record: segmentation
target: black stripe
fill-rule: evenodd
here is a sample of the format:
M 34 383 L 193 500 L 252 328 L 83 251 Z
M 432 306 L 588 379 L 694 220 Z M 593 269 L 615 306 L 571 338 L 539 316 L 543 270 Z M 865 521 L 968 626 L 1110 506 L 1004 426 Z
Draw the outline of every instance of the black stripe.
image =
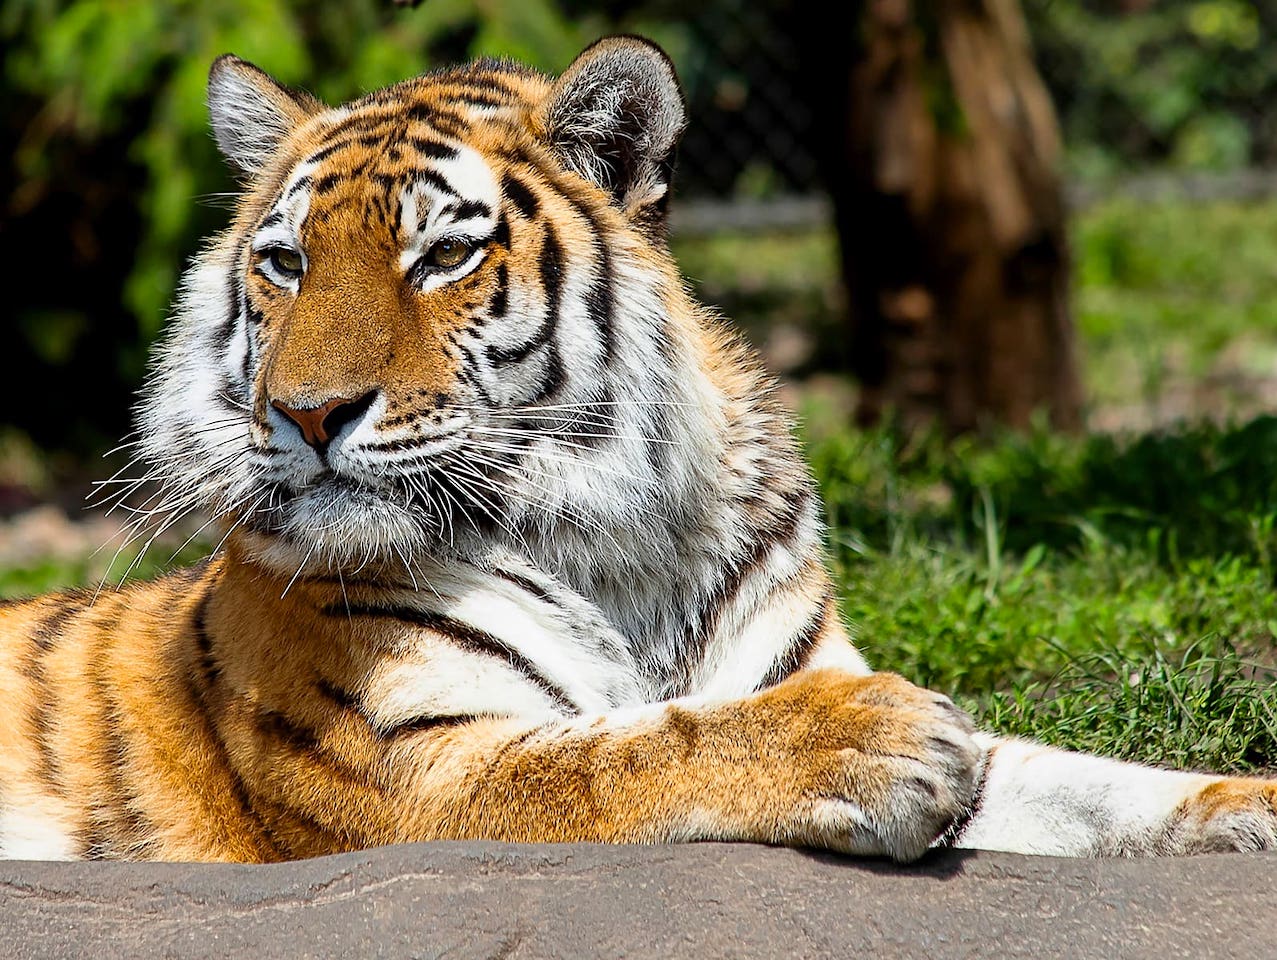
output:
M 387 728 L 380 728 L 368 713 L 362 700 L 359 696 L 321 677 L 316 683 L 316 688 L 322 697 L 339 710 L 355 714 L 379 740 L 386 740 L 402 734 L 418 732 L 439 727 L 461 725 L 474 719 L 473 715 L 421 715 L 394 724 Z
M 403 116 L 408 122 L 418 122 L 426 124 L 432 124 L 434 120 L 438 115 L 438 110 L 430 105 L 419 103 L 415 103 L 405 109 L 400 108 Z
M 334 172 L 325 175 L 314 182 L 314 193 L 319 196 L 329 192 L 339 183 L 348 177 L 345 172 Z
M 71 619 L 84 612 L 90 602 L 88 597 L 81 593 L 63 596 L 64 605 L 39 623 L 31 635 L 32 641 L 42 653 L 47 653 L 61 635 Z
M 829 613 L 829 601 L 823 600 L 819 609 L 793 638 L 787 648 L 781 652 L 755 689 L 762 690 L 776 685 L 795 672 L 804 669 L 818 645 Z
M 59 704 L 54 702 L 48 680 L 46 668 L 46 657 L 74 619 L 84 612 L 89 602 L 83 596 L 63 600 L 64 605 L 39 623 L 30 638 L 34 649 L 22 664 L 22 674 L 31 685 L 33 692 L 33 710 L 30 718 L 33 740 L 37 749 L 38 757 L 35 773 L 41 783 L 59 795 L 64 792 L 53 730 L 54 717 Z
M 497 224 L 491 237 L 489 243 L 498 245 L 507 250 L 510 250 L 511 246 L 510 230 L 508 220 L 503 212 L 499 218 Z
M 339 137 L 352 143 L 359 135 L 383 131 L 387 126 L 399 121 L 415 119 L 413 110 L 392 109 L 380 111 L 354 112 L 327 128 L 323 135 L 327 138 Z
M 402 223 L 403 205 L 400 198 L 397 195 L 394 199 L 394 207 L 391 228 L 391 235 L 398 238 L 402 228 Z
M 487 572 L 516 586 L 540 600 L 552 606 L 559 606 L 556 600 L 545 590 L 537 584 L 523 576 L 501 568 L 492 568 Z
M 320 162 L 332 155 L 334 153 L 351 145 L 355 142 L 355 138 L 341 138 L 330 143 L 310 154 L 304 162 L 307 164 L 315 164 Z
M 463 117 L 454 113 L 435 112 L 429 122 L 437 132 L 454 139 L 463 139 L 471 129 L 471 124 Z
M 207 630 L 207 609 L 214 589 L 210 586 L 205 591 L 197 603 L 191 619 L 191 627 L 199 657 L 200 673 L 206 690 L 216 685 L 223 673 L 213 648 L 212 639 Z
M 363 715 L 363 707 L 362 702 L 358 696 L 338 686 L 325 678 L 321 677 L 316 683 L 316 689 L 323 697 L 342 710 L 353 711 Z
M 541 324 L 529 340 L 516 347 L 500 347 L 492 343 L 485 347 L 485 355 L 491 364 L 504 365 L 524 360 L 535 350 L 550 340 L 558 326 L 562 292 L 562 249 L 556 233 L 552 227 L 547 224 L 540 258 L 539 271 L 545 299 L 545 314 Z
M 330 604 L 321 609 L 324 614 L 334 617 L 364 617 L 396 620 L 429 630 L 467 651 L 484 654 L 506 663 L 518 671 L 550 697 L 558 707 L 573 715 L 580 712 L 564 689 L 540 672 L 538 668 L 522 654 L 499 638 L 462 621 L 434 612 L 405 607 L 389 606 Z
M 477 374 L 478 366 L 475 356 L 466 344 L 458 343 L 457 347 L 464 357 L 466 364 L 458 375 L 459 379 L 473 386 L 481 401 L 488 407 L 496 407 L 495 402 Z M 477 371 L 472 376 L 471 371 Z
M 136 795 L 131 789 L 125 777 L 123 768 L 130 758 L 131 750 L 115 719 L 118 710 L 103 681 L 97 688 L 100 696 L 113 705 L 104 727 L 103 735 L 107 746 L 108 766 L 108 780 L 111 803 L 109 809 L 113 822 L 114 843 L 109 844 L 117 856 L 151 840 L 155 833 L 148 820 L 135 806 Z
M 456 158 L 459 152 L 455 147 L 438 140 L 420 137 L 409 138 L 407 144 L 413 149 L 425 157 L 438 160 L 448 160 Z
M 415 448 L 421 445 L 421 438 L 401 438 L 396 440 L 386 441 L 380 441 L 372 444 L 368 444 L 363 448 L 379 452 L 388 453 L 401 452 Z
M 510 101 L 481 90 L 465 90 L 449 97 L 449 102 L 475 107 L 505 107 L 510 105 Z
M 364 159 L 349 169 L 344 172 L 345 177 L 352 181 L 356 181 L 363 177 L 371 168 L 377 160 L 377 156 L 372 156 Z
M 477 719 L 474 715 L 425 715 L 398 722 L 378 735 L 385 740 L 427 731 L 431 731 L 453 727 L 463 726 Z
M 598 261 L 598 273 L 586 296 L 587 310 L 598 333 L 604 366 L 611 365 L 614 355 L 614 315 L 615 301 L 612 280 L 612 264 L 609 250 L 597 229 L 597 224 L 592 224 L 595 228 L 595 250 Z
M 379 185 L 388 195 L 404 182 L 404 178 L 399 175 L 379 172 L 373 174 L 371 179 Z
M 594 250 L 597 261 L 597 272 L 586 298 L 588 312 L 597 330 L 604 364 L 610 365 L 614 356 L 614 324 L 615 298 L 613 286 L 613 267 L 610 252 L 602 226 L 595 212 L 586 199 L 565 191 L 567 197 L 578 215 L 586 220 L 594 239 Z
M 456 220 L 462 220 L 476 218 L 487 218 L 492 216 L 492 210 L 488 205 L 480 201 L 470 200 L 462 200 L 454 204 L 449 204 L 440 213 L 451 213 Z
M 230 779 L 231 793 L 242 815 L 258 829 L 258 837 L 277 853 L 291 854 L 291 847 L 276 834 L 260 813 L 247 785 L 232 762 L 209 709 L 206 697 L 208 688 L 200 689 L 193 674 L 188 673 L 184 679 L 186 693 L 192 703 L 201 713 L 210 738 L 219 750 L 222 769 Z
M 253 381 L 254 344 L 258 341 L 251 329 L 246 332 L 246 343 L 240 372 L 243 383 L 250 388 Z M 250 304 L 247 292 L 241 284 L 239 292 L 241 300 L 239 308 L 246 320 L 252 328 L 260 329 L 265 326 L 265 317 L 262 311 L 255 308 Z
M 290 197 L 313 184 L 313 179 L 309 174 L 300 178 L 292 184 L 285 195 L 285 199 Z
M 433 187 L 439 192 L 452 197 L 460 196 L 446 178 L 436 171 L 429 168 L 421 168 L 413 171 L 413 175 L 417 181 L 427 184 Z
M 566 380 L 566 372 L 557 345 L 552 343 L 546 356 L 545 367 L 542 374 L 542 381 L 537 391 L 524 402 L 530 405 L 541 403 L 553 398 L 560 390 Z
M 216 583 L 208 583 L 193 609 L 190 620 L 190 633 L 194 637 L 199 669 L 198 676 L 202 683 L 197 682 L 195 672 L 188 672 L 185 677 L 186 693 L 206 728 L 209 738 L 219 751 L 220 766 L 230 779 L 232 796 L 244 817 L 258 828 L 260 837 L 277 851 L 290 852 L 287 844 L 282 842 L 259 813 L 249 790 L 238 769 L 234 766 L 228 749 L 212 712 L 209 699 L 215 685 L 222 677 L 222 670 L 217 660 L 212 638 L 207 629 L 207 614 Z M 194 580 L 206 572 L 208 562 L 204 561 L 188 570 Z
M 138 847 L 153 839 L 154 831 L 149 821 L 135 806 L 136 794 L 131 788 L 124 771 L 132 752 L 121 723 L 123 708 L 115 696 L 106 674 L 107 658 L 100 649 L 93 651 L 94 672 L 89 678 L 102 709 L 101 732 L 107 768 L 104 796 L 94 798 L 91 809 L 95 823 L 92 838 L 87 841 L 93 849 L 89 855 L 93 858 L 108 856 L 137 855 Z M 112 617 L 97 625 L 95 632 L 100 647 L 111 644 L 114 630 L 125 611 L 125 604 L 121 603 Z
M 501 262 L 496 269 L 496 287 L 489 302 L 487 311 L 490 318 L 500 318 L 505 315 L 508 304 L 508 268 L 506 262 Z
M 504 59 L 485 57 L 471 63 L 461 69 L 464 79 L 458 82 L 467 87 L 499 92 L 510 98 L 517 98 L 521 96 L 519 88 L 506 81 L 512 76 L 534 77 L 539 75 L 532 68 Z
M 231 272 L 226 293 L 226 314 L 217 331 L 217 338 L 220 346 L 224 348 L 233 338 L 236 325 L 240 315 L 240 305 L 242 301 L 242 273 L 238 265 Z
M 614 356 L 614 325 L 615 297 L 613 285 L 613 267 L 604 229 L 590 200 L 549 171 L 543 170 L 529 158 L 525 158 L 525 162 L 541 173 L 572 206 L 577 215 L 586 221 L 594 237 L 594 249 L 598 264 L 598 272 L 586 297 L 588 313 L 597 328 L 604 364 L 610 364 Z M 504 184 L 514 180 L 507 174 Z
M 707 645 L 714 634 L 723 611 L 735 600 L 745 581 L 761 567 L 774 548 L 788 544 L 796 536 L 803 512 L 809 505 L 811 491 L 804 488 L 797 491 L 785 501 L 785 507 L 782 513 L 772 519 L 767 527 L 755 531 L 752 537 L 753 546 L 731 566 L 718 588 L 705 604 L 700 618 L 687 628 L 686 645 L 690 655 L 686 661 L 685 679 L 690 680 L 694 669 L 703 661 Z
M 531 220 L 537 216 L 539 209 L 539 203 L 530 188 L 522 181 L 506 172 L 502 181 L 502 191 L 505 195 L 515 206 L 521 216 L 525 219 Z
M 324 747 L 313 732 L 299 725 L 286 715 L 276 710 L 263 708 L 258 710 L 254 718 L 258 733 L 274 740 L 287 748 L 307 762 L 322 767 L 333 776 L 363 788 L 378 789 L 377 784 L 362 771 L 350 765 L 342 758 Z

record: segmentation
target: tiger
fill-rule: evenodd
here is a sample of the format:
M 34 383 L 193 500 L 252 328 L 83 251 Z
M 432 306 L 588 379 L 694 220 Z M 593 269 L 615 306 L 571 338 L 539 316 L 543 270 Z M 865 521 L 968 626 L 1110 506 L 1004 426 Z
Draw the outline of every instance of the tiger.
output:
M 151 581 L 7 602 L 0 610 L 0 700 L 11 719 L 0 728 L 0 855 L 10 858 L 273 862 L 405 842 L 469 838 L 515 842 L 763 842 L 912 862 L 936 847 L 1075 856 L 1150 856 L 1270 848 L 1277 839 L 1277 781 L 1156 769 L 985 734 L 946 696 L 869 667 L 842 623 L 826 560 L 822 504 L 774 381 L 752 349 L 688 290 L 667 243 L 667 209 L 686 105 L 671 61 L 649 40 L 620 35 L 590 45 L 557 77 L 492 58 L 429 72 L 333 108 L 229 54 L 212 63 L 206 95 L 215 142 L 241 179 L 232 221 L 189 265 L 138 401 L 139 454 L 158 491 L 139 509 L 153 535 L 194 511 L 212 518 L 222 538 L 210 559 Z

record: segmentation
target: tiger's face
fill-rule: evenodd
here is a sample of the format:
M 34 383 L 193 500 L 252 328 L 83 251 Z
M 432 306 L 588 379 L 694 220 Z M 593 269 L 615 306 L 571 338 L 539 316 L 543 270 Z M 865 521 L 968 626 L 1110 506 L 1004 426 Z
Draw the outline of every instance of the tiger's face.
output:
M 621 464 L 622 486 L 658 486 L 651 445 L 669 444 L 668 411 L 678 404 L 679 360 L 667 319 L 681 285 L 661 239 L 672 155 L 684 119 L 681 98 L 668 60 L 643 40 L 612 39 L 588 48 L 556 82 L 515 65 L 487 61 L 410 80 L 334 110 L 280 86 L 252 65 L 224 56 L 211 72 L 209 100 L 217 143 L 249 179 L 232 228 L 201 256 L 186 279 L 174 327 L 163 344 L 141 408 L 142 446 L 164 476 L 176 510 L 192 505 L 226 515 L 265 558 L 285 567 L 316 563 L 333 569 L 403 559 L 466 536 L 508 532 L 566 509 L 587 513 L 592 499 L 617 501 L 606 464 Z

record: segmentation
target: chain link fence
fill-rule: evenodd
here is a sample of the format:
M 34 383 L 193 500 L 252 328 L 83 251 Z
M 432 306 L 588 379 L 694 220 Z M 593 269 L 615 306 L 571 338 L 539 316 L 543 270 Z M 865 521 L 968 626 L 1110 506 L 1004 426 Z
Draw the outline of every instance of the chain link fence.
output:
M 757 199 L 781 193 L 809 194 L 819 188 L 818 168 L 810 148 L 811 98 L 802 91 L 799 40 L 789 26 L 797 12 L 780 3 L 752 3 L 747 0 L 717 0 L 699 6 L 689 25 L 696 56 L 685 72 L 692 121 L 681 152 L 683 191 L 690 197 Z
M 676 234 L 753 233 L 817 228 L 830 223 L 831 214 L 814 146 L 817 125 L 840 124 L 841 118 L 819 116 L 806 82 L 803 43 L 797 26 L 808 13 L 795 0 L 710 0 L 689 10 L 685 24 L 691 53 L 682 68 L 691 121 L 681 149 L 672 229 Z M 1118 196 L 1149 203 L 1171 199 L 1208 202 L 1221 200 L 1252 201 L 1277 196 L 1277 168 L 1219 170 L 1164 169 L 1072 180 L 1066 183 L 1067 202 L 1075 211 Z M 1061 47 L 1067 32 L 1051 28 L 1041 0 L 1027 0 L 1023 7 L 1036 31 L 1039 67 L 1061 110 L 1064 127 L 1081 111 L 1082 86 L 1067 55 L 1078 51 Z M 1255 136 L 1276 122 L 1255 103 L 1251 104 Z M 1115 28 L 1133 29 L 1133 24 L 1113 11 Z M 830 26 L 846 31 L 852 44 L 851 27 Z

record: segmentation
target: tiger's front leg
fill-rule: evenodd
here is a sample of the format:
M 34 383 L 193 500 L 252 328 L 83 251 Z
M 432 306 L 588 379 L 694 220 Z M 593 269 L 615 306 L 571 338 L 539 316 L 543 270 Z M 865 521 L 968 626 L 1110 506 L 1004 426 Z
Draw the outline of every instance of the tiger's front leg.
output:
M 955 847 L 1062 856 L 1163 856 L 1218 851 L 1271 849 L 1277 846 L 1277 781 L 1252 778 L 1234 778 L 1164 770 L 1051 748 L 1035 743 L 1001 739 L 982 734 L 977 736 L 987 751 L 983 779 L 972 813 L 963 827 L 953 832 Z
M 534 726 L 515 720 L 481 719 L 446 729 L 421 732 L 394 745 L 381 768 L 396 772 L 385 786 L 393 802 L 379 814 L 380 827 L 361 843 L 470 838 L 523 842 L 588 841 L 642 843 L 700 840 L 736 840 L 803 845 L 910 860 L 922 854 L 970 802 L 979 755 L 967 718 L 946 699 L 889 674 L 860 677 L 833 670 L 801 672 L 778 686 L 752 696 L 711 705 L 674 702 Z M 306 769 L 275 768 L 273 778 L 306 778 Z

